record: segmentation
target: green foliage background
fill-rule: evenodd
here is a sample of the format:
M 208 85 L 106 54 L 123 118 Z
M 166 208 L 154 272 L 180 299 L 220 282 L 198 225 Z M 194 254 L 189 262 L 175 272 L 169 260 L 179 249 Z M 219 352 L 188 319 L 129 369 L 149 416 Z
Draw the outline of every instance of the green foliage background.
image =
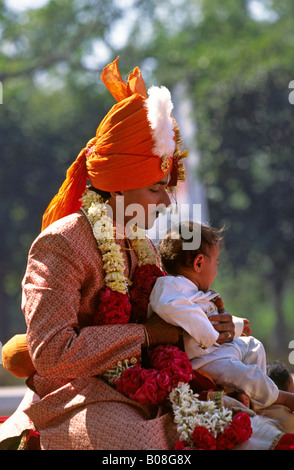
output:
M 66 170 L 88 140 L 93 136 L 100 121 L 111 107 L 113 100 L 99 79 L 103 67 L 119 55 L 121 72 L 124 77 L 138 64 L 148 87 L 157 83 L 173 88 L 179 81 L 185 84 L 197 127 L 195 141 L 201 157 L 196 176 L 204 182 L 208 199 L 210 220 L 214 226 L 226 225 L 225 246 L 215 287 L 221 291 L 227 308 L 231 313 L 249 318 L 255 335 L 265 343 L 269 358 L 279 358 L 288 363 L 289 342 L 294 336 L 293 305 L 294 228 L 293 211 L 294 167 L 294 108 L 289 101 L 289 84 L 294 77 L 294 38 L 293 34 L 294 8 L 291 0 L 280 2 L 273 0 L 228 0 L 212 2 L 208 0 L 129 0 L 125 2 L 94 0 L 49 0 L 38 8 L 17 10 L 11 8 L 10 3 L 2 0 L 0 4 L 0 80 L 2 84 L 3 102 L 0 106 L 0 215 L 1 219 L 0 262 L 0 340 L 3 344 L 14 334 L 26 331 L 21 309 L 21 282 L 30 245 L 40 230 L 42 213 L 63 181 Z M 0 368 L 0 379 L 4 383 L 11 380 Z M 263 12 L 257 18 L 256 11 Z

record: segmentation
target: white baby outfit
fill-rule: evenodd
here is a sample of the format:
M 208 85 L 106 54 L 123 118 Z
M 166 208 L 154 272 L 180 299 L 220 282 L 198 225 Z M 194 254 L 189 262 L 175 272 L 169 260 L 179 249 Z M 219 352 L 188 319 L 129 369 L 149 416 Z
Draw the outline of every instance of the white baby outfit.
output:
M 235 337 L 231 342 L 220 344 L 216 342 L 219 335 L 208 318 L 211 314 L 218 314 L 217 308 L 213 300 L 220 295 L 212 290 L 205 292 L 199 291 L 194 283 L 182 275 L 176 276 L 164 276 L 157 279 L 150 297 L 149 314 L 155 312 L 168 323 L 182 327 L 184 331 L 184 347 L 194 369 L 199 369 L 209 374 L 218 385 L 224 387 L 226 391 L 243 391 L 249 396 L 254 409 L 268 407 L 277 400 L 279 391 L 276 385 L 266 374 L 266 356 L 264 348 L 261 342 L 252 336 L 241 336 L 243 329 L 243 319 L 232 317 L 235 325 Z

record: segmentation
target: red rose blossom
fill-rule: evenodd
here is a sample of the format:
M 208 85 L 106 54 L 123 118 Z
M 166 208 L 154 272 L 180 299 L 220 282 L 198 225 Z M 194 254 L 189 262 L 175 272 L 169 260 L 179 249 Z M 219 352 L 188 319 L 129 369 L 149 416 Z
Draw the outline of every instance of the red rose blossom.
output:
M 158 372 L 157 377 L 157 383 L 159 388 L 166 392 L 166 394 L 170 393 L 172 389 L 172 385 L 171 381 L 170 376 L 166 370 L 162 370 Z
M 234 417 L 230 425 L 231 431 L 234 431 L 235 435 L 235 444 L 238 444 L 246 441 L 251 437 L 252 433 L 251 420 L 248 414 L 244 412 L 238 412 Z M 228 429 L 227 434 L 230 433 Z M 226 427 L 225 432 L 225 434 L 227 429 Z
M 157 372 L 153 369 L 151 370 L 155 373 L 150 376 L 135 393 L 131 398 L 132 398 L 142 404 L 151 405 L 159 404 L 164 401 L 168 394 L 158 386 L 157 381 Z
M 143 404 L 160 404 L 166 399 L 174 386 L 177 386 L 180 381 L 188 382 L 191 377 L 191 366 L 187 355 L 174 346 L 162 346 L 160 345 L 150 351 L 151 365 L 151 369 L 144 369 L 138 364 L 125 370 L 114 383 L 117 389 L 128 397 L 137 401 Z M 173 360 L 175 363 L 173 366 Z
M 217 437 L 217 449 L 220 450 L 228 449 L 232 449 L 235 445 L 240 444 L 246 441 L 251 437 L 252 433 L 251 421 L 249 416 L 244 412 L 239 412 L 233 419 L 230 425 L 226 427 L 223 433 Z
M 142 265 L 137 267 L 135 271 L 133 281 L 133 285 L 130 293 L 130 297 L 132 305 L 132 312 L 131 321 L 134 322 L 142 323 L 145 321 L 147 314 L 147 309 L 149 301 L 150 294 L 155 282 L 158 277 L 164 276 L 164 273 L 155 265 L 147 264 L 149 265 Z
M 216 444 L 216 449 L 219 450 L 226 450 L 233 449 L 235 445 L 234 441 L 230 440 L 230 438 L 229 437 L 222 434 L 221 433 L 218 437 L 217 435 Z
M 177 346 L 169 345 L 160 345 L 150 351 L 149 357 L 152 364 L 154 368 L 159 369 L 164 369 L 170 366 L 175 360 L 178 365 L 181 363 L 183 364 L 190 363 L 187 354 L 179 349 Z
M 196 426 L 194 429 L 193 434 L 193 441 L 197 448 L 197 449 L 202 450 L 215 450 L 216 448 L 216 441 L 214 437 L 208 429 L 204 427 L 200 426 Z
M 164 401 L 168 394 L 167 389 L 161 388 L 162 380 L 158 382 L 158 371 L 154 369 L 143 369 L 138 363 L 136 365 L 125 370 L 115 382 L 116 388 L 130 398 L 133 399 L 142 404 L 148 405 L 153 404 L 158 404 Z
M 128 323 L 130 319 L 131 311 L 131 304 L 128 295 L 122 293 L 117 291 L 112 291 L 110 288 L 106 287 L 100 291 L 98 295 L 98 303 L 97 310 L 94 316 L 93 325 Z
M 171 382 L 171 388 L 175 387 L 180 382 L 186 382 L 186 383 L 190 381 L 193 373 L 193 369 L 186 353 L 180 350 L 176 347 L 171 345 L 160 345 L 150 351 L 149 356 L 151 366 L 157 369 L 166 371 L 170 378 Z
M 136 365 L 125 370 L 118 379 L 115 380 L 114 384 L 117 389 L 122 393 L 130 397 L 141 387 L 142 383 L 141 373 L 143 369 L 140 364 L 136 364 Z
M 174 450 L 184 450 L 186 446 L 186 445 L 185 441 L 176 441 L 174 448 Z

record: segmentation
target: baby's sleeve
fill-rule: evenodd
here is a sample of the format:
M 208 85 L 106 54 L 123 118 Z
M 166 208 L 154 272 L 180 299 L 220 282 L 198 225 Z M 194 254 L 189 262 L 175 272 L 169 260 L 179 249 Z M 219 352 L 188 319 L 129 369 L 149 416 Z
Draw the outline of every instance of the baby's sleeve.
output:
M 232 316 L 232 319 L 235 326 L 235 333 L 234 337 L 236 338 L 241 336 L 243 332 L 244 326 L 244 322 L 243 318 L 235 317 L 237 316 Z
M 172 276 L 165 276 L 157 279 L 150 296 L 150 303 L 152 310 L 160 316 L 164 320 L 169 323 L 183 328 L 184 331 L 194 339 L 200 348 L 206 349 L 214 345 L 219 337 L 219 333 L 215 330 L 204 311 L 195 303 L 191 301 L 189 297 L 182 292 L 179 279 Z

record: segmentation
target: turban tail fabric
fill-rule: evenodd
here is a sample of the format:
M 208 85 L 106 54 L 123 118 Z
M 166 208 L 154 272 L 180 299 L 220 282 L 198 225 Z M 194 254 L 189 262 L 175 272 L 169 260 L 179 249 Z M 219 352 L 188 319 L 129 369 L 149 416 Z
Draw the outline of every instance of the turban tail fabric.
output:
M 122 78 L 118 69 L 118 58 L 103 69 L 101 79 L 117 102 L 103 119 L 96 132 L 96 136 L 90 140 L 67 171 L 66 178 L 59 191 L 49 205 L 43 217 L 42 230 L 55 221 L 76 211 L 80 208 L 81 204 L 80 200 L 89 180 L 94 187 L 100 190 L 109 192 L 140 188 L 154 184 L 163 179 L 166 174 L 171 173 L 169 186 L 176 186 L 179 175 L 184 174 L 180 160 L 188 154 L 180 149 L 181 140 L 178 128 L 171 114 L 173 106 L 169 91 L 164 87 L 151 87 L 147 93 L 140 69 L 137 66 L 129 76 L 127 84 Z

